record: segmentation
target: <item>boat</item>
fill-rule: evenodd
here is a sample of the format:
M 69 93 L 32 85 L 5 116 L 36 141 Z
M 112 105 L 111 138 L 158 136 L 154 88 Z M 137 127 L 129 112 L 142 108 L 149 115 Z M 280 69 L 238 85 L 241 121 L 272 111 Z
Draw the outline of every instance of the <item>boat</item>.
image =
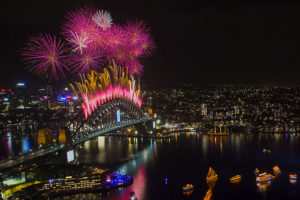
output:
M 295 184 L 297 181 L 297 174 L 295 173 L 290 173 L 289 176 L 290 181 L 289 179 L 290 183 Z
M 276 175 L 281 173 L 281 171 L 279 167 L 278 166 L 274 166 L 273 169 L 274 174 Z
M 234 176 L 230 178 L 230 182 L 235 183 L 237 183 L 241 181 L 242 177 L 241 175 L 237 175 L 235 176 Z
M 219 126 L 219 133 L 217 130 L 217 125 L 216 127 L 215 125 L 214 130 L 213 132 L 212 130 L 208 131 L 208 135 L 213 136 L 220 136 L 229 135 L 229 133 L 226 126 Z
M 264 147 L 263 152 L 266 153 L 271 153 L 271 150 L 269 149 L 265 149 Z
M 258 176 L 259 172 L 260 172 L 258 168 L 255 168 L 254 172 L 255 176 Z
M 218 176 L 212 168 L 210 167 L 206 178 L 207 182 L 212 182 L 217 180 Z
M 295 173 L 290 173 L 289 176 L 290 179 L 297 179 L 297 174 Z
M 185 192 L 190 191 L 194 189 L 194 186 L 192 184 L 188 184 L 184 186 L 183 185 L 182 190 Z
M 273 179 L 276 177 L 271 174 L 267 174 L 266 172 L 263 173 L 259 174 L 256 179 L 257 182 L 262 183 L 272 181 L 272 179 Z

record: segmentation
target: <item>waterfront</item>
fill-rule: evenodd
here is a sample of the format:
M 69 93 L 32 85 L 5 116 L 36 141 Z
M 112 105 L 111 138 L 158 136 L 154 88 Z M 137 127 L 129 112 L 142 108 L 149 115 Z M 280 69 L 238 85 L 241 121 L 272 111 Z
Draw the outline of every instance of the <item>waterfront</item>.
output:
M 270 134 L 235 134 L 224 137 L 214 137 L 205 135 L 201 133 L 187 133 L 183 134 L 177 134 L 174 138 L 165 140 L 155 139 L 150 140 L 113 137 L 100 137 L 96 140 L 86 142 L 78 151 L 78 161 L 81 163 L 92 164 L 99 163 L 106 167 L 110 167 L 115 168 L 118 172 L 128 174 L 133 176 L 134 180 L 133 184 L 127 188 L 106 194 L 86 194 L 61 197 L 58 199 L 104 199 L 111 200 L 124 199 L 129 199 L 129 192 L 134 191 L 138 200 L 163 199 L 203 199 L 208 189 L 205 179 L 209 166 L 212 166 L 219 176 L 219 178 L 213 191 L 212 199 L 296 199 L 300 196 L 299 183 L 293 185 L 289 183 L 288 174 L 290 172 L 300 173 L 300 161 L 299 157 L 300 153 L 299 147 L 300 135 Z M 272 172 L 272 166 L 277 165 L 282 169 L 282 174 L 278 176 L 265 192 L 258 188 L 255 181 L 254 170 L 256 167 L 264 171 Z M 181 186 L 191 182 L 196 188 L 190 196 L 182 194 Z M 237 174 L 241 174 L 243 178 L 239 184 L 233 184 L 229 182 L 229 178 Z M 263 153 L 263 148 L 270 148 L 272 152 L 269 154 Z M 163 179 L 168 178 L 167 184 Z

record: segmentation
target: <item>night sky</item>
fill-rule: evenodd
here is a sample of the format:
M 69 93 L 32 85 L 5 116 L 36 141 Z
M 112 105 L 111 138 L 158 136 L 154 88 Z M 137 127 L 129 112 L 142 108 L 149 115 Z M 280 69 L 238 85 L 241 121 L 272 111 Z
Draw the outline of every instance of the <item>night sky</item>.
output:
M 46 32 L 58 34 L 66 12 L 90 3 L 100 9 L 108 10 L 112 15 L 114 23 L 124 23 L 128 20 L 140 19 L 146 22 L 152 29 L 152 33 L 158 49 L 154 55 L 142 62 L 145 66 L 142 82 L 153 85 L 158 84 L 173 85 L 179 83 L 193 83 L 197 84 L 216 83 L 300 83 L 300 1 L 258 0 L 247 1 L 237 0 L 217 0 L 213 1 L 203 0 L 153 0 L 149 1 L 135 0 L 96 0 L 92 1 L 76 0 L 22 0 L 18 1 L 10 0 L 2 0 L 0 4 L 0 20 L 1 60 L 0 87 L 12 87 L 16 81 L 24 80 L 30 82 L 37 81 L 35 77 L 26 70 L 21 58 L 20 53 L 28 36 Z

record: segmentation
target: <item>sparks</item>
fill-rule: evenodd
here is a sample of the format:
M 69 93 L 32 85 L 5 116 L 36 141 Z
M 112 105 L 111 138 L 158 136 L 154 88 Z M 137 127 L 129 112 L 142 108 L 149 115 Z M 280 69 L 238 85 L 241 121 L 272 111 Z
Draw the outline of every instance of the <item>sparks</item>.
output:
M 88 40 L 88 33 L 81 31 L 81 34 L 79 35 L 76 33 L 71 32 L 71 33 L 73 37 L 73 38 L 68 40 L 69 42 L 73 44 L 74 48 L 72 51 L 75 52 L 79 49 L 82 55 L 83 49 L 83 48 L 87 48 L 87 44 L 91 41 Z
M 100 10 L 99 11 L 95 13 L 93 17 L 93 21 L 99 26 L 97 27 L 103 28 L 101 29 L 106 30 L 110 28 L 112 24 L 112 19 L 110 13 L 108 11 Z

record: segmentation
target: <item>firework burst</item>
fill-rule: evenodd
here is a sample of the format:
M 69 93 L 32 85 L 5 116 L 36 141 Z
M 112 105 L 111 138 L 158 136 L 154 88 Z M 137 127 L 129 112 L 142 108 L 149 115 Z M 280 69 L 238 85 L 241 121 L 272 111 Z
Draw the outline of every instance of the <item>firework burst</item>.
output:
M 137 61 L 133 61 L 129 63 L 128 64 L 128 70 L 131 75 L 141 76 L 143 72 L 143 66 Z
M 75 33 L 71 32 L 71 33 L 73 37 L 74 38 L 72 38 L 68 40 L 72 45 L 74 49 L 71 51 L 76 52 L 77 52 L 79 49 L 82 55 L 83 48 L 87 48 L 87 44 L 91 41 L 87 40 L 89 39 L 88 34 L 88 33 L 81 31 L 82 32 L 78 35 L 75 31 Z
M 131 44 L 135 45 L 139 43 L 140 42 L 146 38 L 144 37 L 148 37 L 149 33 L 149 28 L 141 21 L 139 22 L 127 22 L 127 25 L 126 23 L 125 27 L 127 34 L 128 39 Z
M 99 27 L 104 30 L 106 30 L 110 28 L 112 24 L 112 20 L 111 16 L 109 12 L 102 10 L 100 10 L 96 12 L 93 16 L 93 20 L 98 26 Z
M 87 73 L 94 69 L 100 68 L 100 64 L 115 62 L 124 69 L 128 69 L 130 73 L 136 76 L 140 76 L 143 71 L 143 67 L 140 63 L 140 59 L 151 55 L 153 51 L 156 47 L 150 34 L 150 28 L 141 21 L 128 22 L 124 25 L 120 25 L 112 24 L 112 19 L 110 13 L 106 11 L 96 9 L 91 6 L 86 6 L 67 13 L 66 20 L 62 25 L 62 34 L 66 42 L 67 46 L 60 40 L 49 34 L 41 35 L 37 37 L 31 37 L 23 55 L 25 60 L 30 66 L 30 70 L 41 76 L 46 76 L 52 79 L 64 74 L 64 71 L 70 67 L 74 72 Z
M 40 34 L 39 36 L 35 37 L 30 37 L 30 40 L 27 45 L 24 49 L 25 51 L 23 54 L 25 62 L 29 64 L 30 70 L 37 74 L 40 77 L 44 76 L 49 78 L 50 80 L 56 78 L 60 75 L 65 76 L 63 71 L 67 68 L 65 60 L 66 56 L 65 54 L 67 50 L 63 42 L 59 39 L 57 40 L 55 35 L 53 36 L 49 34 L 44 35 Z
M 83 73 L 87 73 L 94 69 L 98 69 L 102 62 L 101 60 L 102 56 L 99 52 L 92 49 L 85 49 L 82 54 L 78 53 L 74 53 L 74 54 L 70 56 L 69 61 L 72 69 L 76 72 Z
M 63 23 L 62 28 L 62 33 L 68 41 L 72 41 L 78 39 L 88 37 L 84 40 L 88 41 L 91 40 L 94 35 L 97 34 L 98 28 L 96 24 L 92 21 L 93 10 L 95 10 L 91 7 L 87 7 L 87 6 L 84 8 L 75 10 L 68 13 L 67 13 L 66 17 L 67 21 Z
M 149 35 L 148 35 L 144 37 L 142 41 L 141 39 L 141 43 L 140 46 L 143 51 L 142 55 L 146 57 L 148 57 L 152 55 L 153 51 L 155 51 L 156 47 L 154 42 L 151 36 Z

